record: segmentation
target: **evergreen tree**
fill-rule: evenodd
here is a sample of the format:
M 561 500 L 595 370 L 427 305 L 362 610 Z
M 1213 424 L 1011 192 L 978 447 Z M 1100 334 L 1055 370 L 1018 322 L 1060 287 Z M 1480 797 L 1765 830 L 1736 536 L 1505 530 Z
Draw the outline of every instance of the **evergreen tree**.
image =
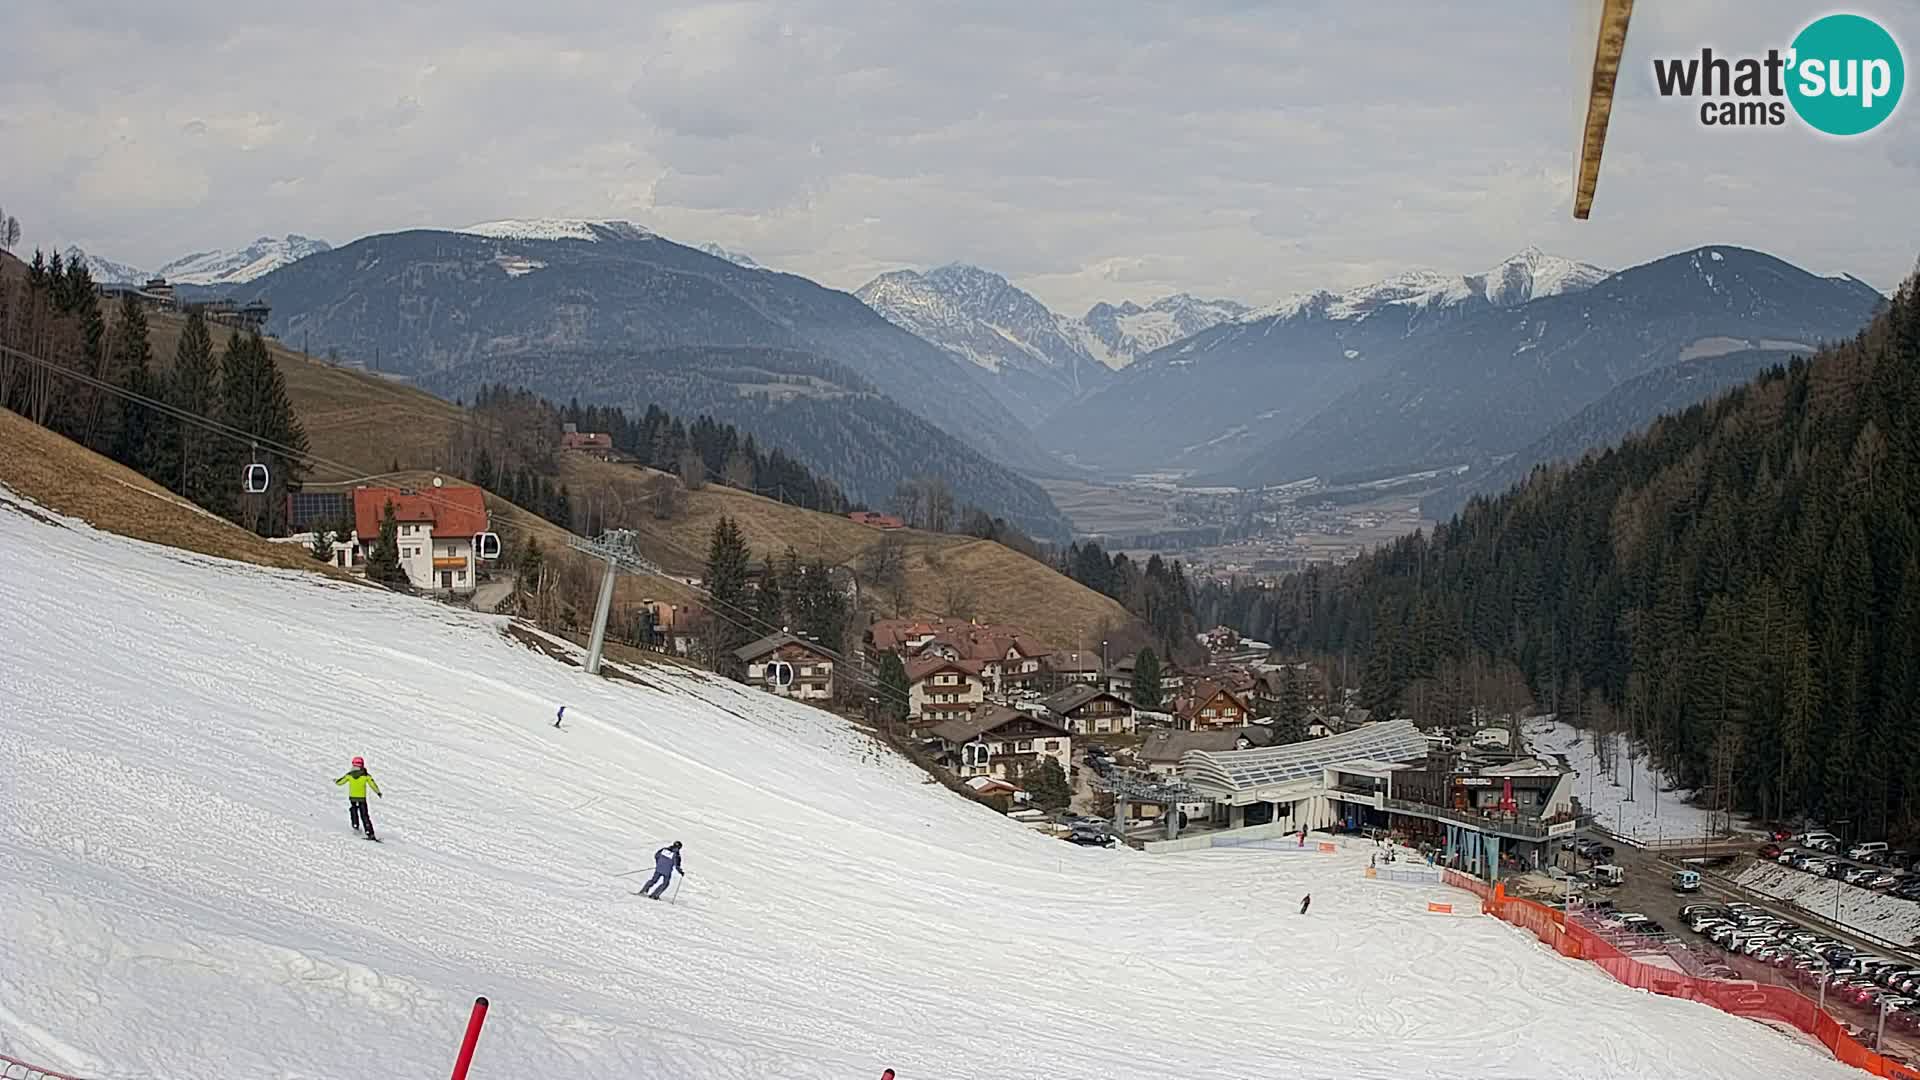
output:
M 1162 671 L 1158 657 L 1152 648 L 1142 648 L 1136 656 L 1132 684 L 1132 701 L 1137 708 L 1153 711 L 1159 711 L 1163 705 Z
M 247 448 L 232 441 L 228 469 L 236 486 L 246 466 L 256 463 L 268 466 L 269 485 L 265 493 L 240 495 L 233 519 L 266 537 L 286 534 L 288 495 L 299 491 L 309 442 L 294 410 L 282 374 L 259 332 L 232 335 L 222 358 L 219 419 L 228 426 L 259 440 Z
M 1026 770 L 1021 780 L 1022 785 L 1033 805 L 1046 810 L 1063 809 L 1071 803 L 1072 791 L 1064 770 L 1056 759 L 1042 754 L 1034 766 Z
M 151 368 L 152 352 L 145 308 L 132 294 L 125 294 L 118 307 L 116 324 L 111 338 L 105 378 L 128 395 L 151 397 L 157 389 Z M 96 444 L 105 447 L 108 456 L 157 480 L 151 458 L 155 448 L 151 445 L 155 416 L 151 407 L 131 397 L 103 394 L 99 406 Z
M 755 592 L 754 613 L 759 623 L 758 629 L 770 633 L 788 626 L 785 594 L 782 586 L 780 573 L 770 555 L 763 564 L 760 580 Z
M 1307 738 L 1307 707 L 1305 693 L 1293 667 L 1289 665 L 1283 668 L 1280 674 L 1279 698 L 1274 723 L 1276 741 L 1282 744 L 1300 742 Z
M 398 525 L 393 504 L 389 501 L 385 505 L 377 539 L 366 557 L 366 574 L 369 580 L 392 586 L 407 585 L 409 579 L 399 560 Z
M 829 569 L 823 561 L 816 559 L 805 568 L 795 597 L 794 614 L 803 634 L 827 648 L 838 650 L 843 646 L 849 613 L 846 597 L 833 585 Z
M 880 706 L 883 716 L 892 724 L 904 724 L 908 718 L 910 685 L 903 661 L 896 652 L 886 652 L 880 658 L 878 674 Z
M 732 518 L 723 515 L 712 530 L 704 584 L 712 599 L 710 645 L 716 670 L 732 673 L 738 665 L 733 652 L 747 643 L 747 634 L 739 625 L 746 620 L 749 610 L 747 583 L 751 553 L 738 525 Z
M 232 512 L 241 478 L 237 475 L 223 476 L 216 472 L 227 455 L 221 451 L 226 439 L 174 415 L 158 419 L 159 433 L 153 464 L 171 489 L 210 512 L 226 516 Z M 164 384 L 164 399 L 175 409 L 195 417 L 215 419 L 220 411 L 220 377 L 208 328 L 200 308 L 189 309 L 184 329 L 177 343 L 174 362 Z

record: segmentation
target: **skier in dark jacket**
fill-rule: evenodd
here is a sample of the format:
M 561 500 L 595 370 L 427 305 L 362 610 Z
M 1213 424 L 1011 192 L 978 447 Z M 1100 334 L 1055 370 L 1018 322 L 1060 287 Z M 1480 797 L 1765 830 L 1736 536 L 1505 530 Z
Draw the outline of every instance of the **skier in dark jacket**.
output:
M 668 846 L 657 850 L 655 856 L 655 871 L 653 875 L 643 887 L 641 893 L 655 899 L 660 899 L 673 875 L 676 870 L 684 876 L 681 853 L 682 842 L 676 841 Z
M 377 840 L 367 807 L 366 794 L 369 788 L 376 797 L 383 797 L 377 784 L 364 767 L 364 759 L 358 755 L 352 759 L 350 771 L 336 780 L 336 786 L 348 787 L 350 810 L 350 822 L 355 830 L 362 833 L 366 839 Z
M 1307 914 L 1311 903 L 1311 895 L 1307 893 L 1303 898 L 1300 910 L 1301 915 Z

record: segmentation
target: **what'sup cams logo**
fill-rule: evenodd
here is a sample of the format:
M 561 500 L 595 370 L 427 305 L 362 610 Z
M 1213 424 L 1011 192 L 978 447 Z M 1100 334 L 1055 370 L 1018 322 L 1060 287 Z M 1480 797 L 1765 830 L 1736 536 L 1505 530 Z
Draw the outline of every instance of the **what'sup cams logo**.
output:
M 1808 126 L 1830 136 L 1856 136 L 1874 130 L 1894 112 L 1904 89 L 1904 66 L 1900 49 L 1890 33 L 1874 20 L 1854 14 L 1832 14 L 1804 26 L 1785 51 L 1770 48 L 1764 57 L 1723 57 L 1704 47 L 1698 57 L 1653 60 L 1655 83 L 1662 97 L 1698 98 L 1700 123 L 1714 127 L 1781 126 L 1787 122 L 1788 106 Z

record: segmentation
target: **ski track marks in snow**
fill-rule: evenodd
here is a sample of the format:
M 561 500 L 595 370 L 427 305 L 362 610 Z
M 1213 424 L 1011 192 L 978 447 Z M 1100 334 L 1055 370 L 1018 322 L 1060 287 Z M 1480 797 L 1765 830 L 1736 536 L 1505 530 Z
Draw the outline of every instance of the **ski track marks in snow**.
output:
M 1166 856 L 1079 848 L 1042 837 L 948 792 L 835 717 L 730 683 L 648 667 L 659 688 L 587 676 L 503 635 L 505 621 L 303 575 L 233 564 L 12 513 L 0 517 L 0 911 L 0 1048 L 90 1075 L 297 1077 L 443 1073 L 477 993 L 493 1000 L 475 1074 L 745 1078 L 944 1077 L 1152 1078 L 1675 1077 L 1697 1080 L 1853 1077 L 1847 1067 L 1706 1007 L 1639 994 L 1491 919 L 1426 916 L 1432 891 L 1363 880 L 1366 848 L 1319 857 L 1218 851 Z M 385 792 L 370 808 L 389 844 L 369 844 L 350 831 L 337 776 L 361 753 Z M 673 905 L 632 896 L 657 846 L 684 839 L 689 873 Z

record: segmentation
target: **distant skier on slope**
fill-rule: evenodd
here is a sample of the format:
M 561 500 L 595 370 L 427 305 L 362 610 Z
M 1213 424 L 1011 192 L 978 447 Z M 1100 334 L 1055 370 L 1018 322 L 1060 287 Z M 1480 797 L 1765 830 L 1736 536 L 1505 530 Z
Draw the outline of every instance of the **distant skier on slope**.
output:
M 1300 909 L 1300 914 L 1303 915 L 1307 914 L 1311 903 L 1311 894 L 1306 894 L 1303 898 Z
M 681 849 L 682 845 L 680 841 L 676 841 L 668 846 L 657 850 L 655 856 L 655 870 L 653 875 L 643 887 L 641 893 L 657 900 L 665 890 L 676 869 L 684 876 L 685 872 L 682 864 Z
M 366 770 L 363 757 L 356 756 L 351 760 L 352 767 L 347 773 L 336 780 L 336 786 L 347 786 L 349 795 L 350 821 L 356 832 L 361 832 L 367 840 L 377 840 L 367 807 L 366 794 L 370 787 L 375 796 L 383 798 L 378 785 Z
M 557 711 L 554 726 L 556 728 L 561 728 L 562 722 L 566 706 L 562 705 Z

